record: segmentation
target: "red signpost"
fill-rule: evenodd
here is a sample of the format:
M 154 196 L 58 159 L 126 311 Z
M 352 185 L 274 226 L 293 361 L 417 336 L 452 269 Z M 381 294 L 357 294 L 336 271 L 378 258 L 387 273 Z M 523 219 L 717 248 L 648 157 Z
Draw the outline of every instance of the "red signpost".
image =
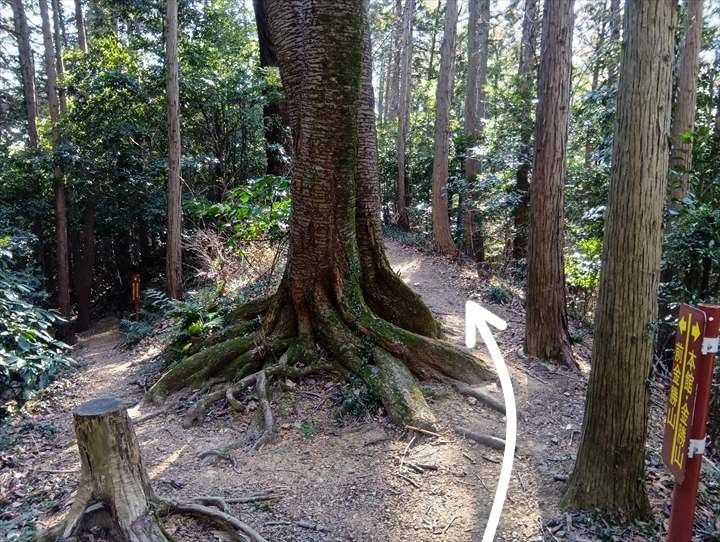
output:
M 720 333 L 720 306 L 701 305 L 697 308 L 682 304 L 680 311 L 671 385 L 663 444 L 663 460 L 677 480 L 673 493 L 668 542 L 691 542 L 698 487 L 705 445 L 714 362 L 718 349 L 718 337 Z
M 140 295 L 140 274 L 136 273 L 132 275 L 132 301 L 135 308 L 135 317 L 136 321 L 139 321 L 140 317 L 141 298 Z

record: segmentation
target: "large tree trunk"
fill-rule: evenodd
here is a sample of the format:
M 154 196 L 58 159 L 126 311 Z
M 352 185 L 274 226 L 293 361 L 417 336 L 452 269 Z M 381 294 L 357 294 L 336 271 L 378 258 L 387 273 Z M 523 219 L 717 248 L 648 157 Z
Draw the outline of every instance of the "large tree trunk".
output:
M 434 151 L 432 185 L 432 206 L 433 240 L 436 250 L 443 255 L 457 256 L 458 251 L 451 234 L 448 212 L 448 174 L 449 132 L 450 111 L 455 50 L 456 30 L 458 15 L 457 0 L 448 0 L 445 7 L 445 18 L 443 39 L 440 54 L 440 68 L 436 92 L 436 106 L 434 132 Z
M 157 399 L 186 385 L 197 385 L 219 375 L 237 383 L 207 396 L 202 405 L 259 382 L 259 371 L 269 377 L 312 370 L 317 366 L 316 343 L 332 355 L 332 363 L 343 374 L 352 373 L 363 379 L 396 422 L 432 426 L 434 419 L 415 378 L 445 375 L 462 381 L 479 381 L 491 375 L 486 366 L 469 353 L 439 339 L 439 326 L 423 303 L 390 268 L 383 249 L 380 228 L 380 198 L 367 3 L 350 0 L 266 0 L 271 33 L 277 53 L 295 147 L 291 191 L 293 205 L 287 267 L 277 293 L 269 300 L 239 307 L 232 316 L 236 324 L 223 343 L 205 348 L 174 365 L 153 387 L 149 396 Z M 255 335 L 243 335 L 258 315 L 263 323 Z M 294 366 L 304 360 L 304 370 Z
M 689 194 L 689 173 L 692 168 L 692 134 L 695 124 L 697 85 L 699 66 L 699 54 L 702 43 L 703 13 L 703 0 L 686 0 L 685 4 L 684 37 L 677 60 L 677 82 L 676 101 L 674 106 L 671 127 L 671 161 L 670 166 L 675 173 L 672 177 L 672 197 L 676 200 L 681 200 Z
M 516 175 L 516 189 L 518 200 L 512 214 L 514 228 L 512 246 L 512 256 L 515 261 L 527 258 L 528 227 L 530 191 L 529 175 L 531 167 L 531 141 L 534 128 L 533 123 L 525 122 L 521 124 L 519 166 Z M 536 33 L 537 25 L 537 0 L 526 0 L 522 28 L 522 37 L 518 73 L 518 90 L 521 94 L 525 111 L 531 109 L 533 100 L 533 87 L 535 68 Z
M 538 87 L 538 99 L 535 138 L 535 153 L 531 191 L 528 267 L 526 338 L 527 353 L 531 356 L 572 364 L 573 358 L 568 328 L 566 305 L 566 291 L 563 260 L 563 189 L 566 172 L 566 154 L 570 101 L 573 22 L 573 0 L 547 0 L 544 5 L 542 39 L 542 54 Z
M 487 80 L 489 23 L 490 15 L 490 0 L 469 0 L 468 7 L 469 13 L 467 47 L 468 61 L 466 75 L 466 93 L 464 107 L 464 133 L 467 147 L 465 160 L 466 188 L 463 215 L 464 237 L 464 248 L 467 255 L 473 257 L 479 264 L 485 260 L 484 243 L 480 220 L 475 208 L 479 192 L 474 188 L 480 169 L 480 162 L 475 149 L 481 142 L 485 110 L 485 85 Z
M 45 57 L 46 78 L 48 101 L 52 131 L 52 142 L 55 153 L 53 164 L 56 239 L 57 271 L 57 302 L 62 317 L 69 321 L 71 315 L 69 265 L 69 249 L 67 223 L 66 189 L 63 170 L 56 152 L 61 140 L 60 123 L 60 108 L 57 90 L 57 78 L 52 34 L 47 0 L 39 0 L 39 4 L 41 16 Z M 71 337 L 69 325 L 65 324 L 60 327 L 60 336 L 67 341 Z
M 628 520 L 648 516 L 649 505 L 644 486 L 644 469 L 649 390 L 647 383 L 653 354 L 653 327 L 657 313 L 656 301 L 661 251 L 662 216 L 667 177 L 674 30 L 677 6 L 675 0 L 633 1 L 627 3 L 625 17 L 625 38 L 619 86 L 608 209 L 605 225 L 600 287 L 596 312 L 591 374 L 588 387 L 582 438 L 575 466 L 566 495 L 566 501 L 570 506 L 613 513 L 621 512 Z
M 38 113 L 37 108 L 33 55 L 30 43 L 30 34 L 25 9 L 22 0 L 12 0 L 15 33 L 17 38 L 20 68 L 28 129 L 28 143 L 31 148 L 37 148 L 39 141 L 37 122 Z
M 398 125 L 397 140 L 397 159 L 398 167 L 396 213 L 396 223 L 404 231 L 409 231 L 409 221 L 407 209 L 407 183 L 406 160 L 406 147 L 409 134 L 409 129 L 411 94 L 411 83 L 412 33 L 415 10 L 415 0 L 406 0 L 402 18 L 402 38 L 401 42 L 398 109 L 397 114 Z
M 168 174 L 167 197 L 168 216 L 167 229 L 166 276 L 168 296 L 172 299 L 179 299 L 183 296 L 182 275 L 182 195 L 180 163 L 181 155 L 181 149 L 179 107 L 179 83 L 177 45 L 177 0 L 166 0 L 166 9 L 165 34 L 166 42 L 166 84 L 168 127 Z

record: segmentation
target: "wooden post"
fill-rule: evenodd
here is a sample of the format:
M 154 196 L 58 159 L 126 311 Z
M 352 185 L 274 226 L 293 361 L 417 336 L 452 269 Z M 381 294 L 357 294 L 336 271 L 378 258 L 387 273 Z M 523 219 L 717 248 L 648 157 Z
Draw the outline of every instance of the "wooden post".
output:
M 89 527 L 99 525 L 108 530 L 111 537 L 128 542 L 169 542 L 152 511 L 152 505 L 156 500 L 143 465 L 136 437 L 126 409 L 119 400 L 112 398 L 101 398 L 82 404 L 73 414 L 78 447 L 81 460 L 81 477 L 76 499 L 58 535 L 60 539 L 76 536 Z

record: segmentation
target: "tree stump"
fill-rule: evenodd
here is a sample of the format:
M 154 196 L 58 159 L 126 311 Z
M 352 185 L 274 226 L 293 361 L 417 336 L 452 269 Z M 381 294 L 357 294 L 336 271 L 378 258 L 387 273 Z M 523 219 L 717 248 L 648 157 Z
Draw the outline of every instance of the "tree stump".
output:
M 78 447 L 81 460 L 81 477 L 76 499 L 64 523 L 55 534 L 60 540 L 72 537 L 91 527 L 101 527 L 114 539 L 124 542 L 168 542 L 168 538 L 163 532 L 153 510 L 153 504 L 157 503 L 142 462 L 139 448 L 132 424 L 125 408 L 119 400 L 112 398 L 101 398 L 82 404 L 73 414 Z

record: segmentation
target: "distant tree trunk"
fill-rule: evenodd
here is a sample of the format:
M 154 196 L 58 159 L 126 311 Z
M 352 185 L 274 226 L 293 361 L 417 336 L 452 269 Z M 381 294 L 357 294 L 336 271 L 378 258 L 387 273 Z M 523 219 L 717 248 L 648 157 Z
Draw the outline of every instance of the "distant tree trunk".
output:
M 37 122 L 38 118 L 33 55 L 30 43 L 30 36 L 26 13 L 22 0 L 12 0 L 15 33 L 17 38 L 20 68 L 28 129 L 28 143 L 31 148 L 37 148 L 39 140 Z
M 78 38 L 78 45 L 81 51 L 87 52 L 88 46 L 84 17 L 81 0 L 75 0 L 75 16 L 76 26 Z
M 415 9 L 415 0 L 406 0 L 402 17 L 402 30 L 398 98 L 398 105 L 397 159 L 398 167 L 396 213 L 397 225 L 404 231 L 409 231 L 409 221 L 407 209 L 407 193 L 406 148 L 409 131 L 409 123 L 411 96 L 411 63 L 413 42 L 412 34 Z
M 699 54 L 702 44 L 703 12 L 703 0 L 685 0 L 684 38 L 680 48 L 677 62 L 677 91 L 671 126 L 671 167 L 676 173 L 672 178 L 672 197 L 676 200 L 681 200 L 689 194 L 689 173 L 692 168 L 692 134 L 695 124 L 697 85 L 699 66 Z
M 180 173 L 181 146 L 180 133 L 179 104 L 179 80 L 177 50 L 177 0 L 166 0 L 166 11 L 165 33 L 166 41 L 166 83 L 168 126 L 168 176 L 167 199 L 168 210 L 166 268 L 167 292 L 170 299 L 179 299 L 183 296 L 182 281 L 182 209 L 181 205 L 182 191 Z
M 605 225 L 600 288 L 596 311 L 592 361 L 580 448 L 565 498 L 569 506 L 623 515 L 627 520 L 649 517 L 649 504 L 645 489 L 645 444 L 648 414 L 649 389 L 647 381 L 650 374 L 653 351 L 653 327 L 657 314 L 656 300 L 661 252 L 662 217 L 667 175 L 674 39 L 677 4 L 675 0 L 633 0 L 626 3 L 625 34 L 619 86 L 608 207 Z
M 618 44 L 621 42 L 622 26 L 622 19 L 621 0 L 610 0 L 610 39 L 613 46 L 619 50 Z M 617 80 L 618 66 L 618 62 L 615 62 L 617 55 L 613 55 L 615 58 L 612 58 L 608 63 L 608 86 L 615 87 Z
M 590 89 L 591 93 L 595 93 L 600 87 L 600 77 L 603 67 L 606 62 L 606 57 L 605 52 L 607 47 L 606 43 L 607 39 L 607 26 L 609 14 L 605 0 L 598 6 L 599 12 L 595 12 L 599 17 L 599 26 L 591 59 L 591 80 Z M 594 135 L 593 131 L 587 130 L 584 157 L 584 166 L 588 169 L 592 167 L 592 157 L 595 146 Z
M 466 188 L 463 211 L 464 246 L 466 254 L 480 263 L 485 261 L 484 241 L 480 221 L 475 208 L 477 202 L 478 194 L 474 187 L 480 170 L 480 162 L 473 149 L 479 145 L 482 135 L 485 110 L 485 85 L 487 80 L 490 7 L 490 0 L 469 0 L 468 7 L 469 18 L 468 23 L 466 87 L 466 93 L 464 105 L 464 133 L 467 147 L 465 160 Z
M 66 194 L 64 175 L 57 153 L 53 161 L 56 239 L 57 267 L 57 300 L 59 309 L 62 316 L 69 321 L 71 316 L 69 266 L 69 249 L 67 223 Z M 60 124 L 60 108 L 57 90 L 57 79 L 53 41 L 47 0 L 39 0 L 44 45 L 47 91 L 52 131 L 52 139 L 53 149 L 56 153 L 61 141 Z M 60 336 L 67 341 L 71 338 L 70 327 L 66 324 L 60 327 Z
M 512 215 L 514 230 L 512 244 L 512 256 L 515 261 L 527 258 L 527 252 L 529 208 L 530 191 L 529 176 L 531 165 L 531 142 L 534 126 L 530 121 L 521 124 L 519 166 L 516 175 L 516 189 L 518 196 L 518 201 Z M 538 0 L 526 0 L 522 28 L 522 37 L 518 73 L 518 90 L 522 97 L 522 109 L 528 111 L 532 108 L 533 96 L 533 84 L 534 80 L 537 19 L 537 6 Z
M 553 360 L 569 365 L 574 363 L 569 334 L 566 306 L 566 289 L 563 262 L 563 189 L 566 172 L 566 152 L 570 103 L 573 20 L 573 0 L 545 0 L 542 27 L 542 54 L 538 84 L 538 97 L 533 174 L 533 182 L 531 187 L 526 328 L 526 345 L 528 355 Z
M 285 121 L 283 113 L 286 104 L 279 100 L 269 101 L 266 95 L 266 101 L 263 107 L 263 115 L 266 143 L 265 147 L 266 151 L 267 173 L 271 175 L 286 175 L 289 166 L 284 158 L 286 144 L 284 127 Z M 258 35 L 260 58 L 260 65 L 264 67 L 277 66 L 277 57 L 271 40 L 265 7 L 263 0 L 253 0 L 253 5 Z
M 434 62 L 436 47 L 438 29 L 441 18 L 442 10 L 442 0 L 439 0 L 434 15 L 432 29 L 428 67 L 427 78 L 431 80 L 435 77 L 434 72 Z
M 82 217 L 83 223 L 81 241 L 81 253 L 76 274 L 75 284 L 78 313 L 76 327 L 78 331 L 84 331 L 90 328 L 90 319 L 91 297 L 94 274 L 94 268 L 96 253 L 95 224 L 96 220 L 96 194 L 94 186 L 89 186 Z M 78 43 L 80 50 L 84 53 L 88 53 L 88 46 L 85 31 L 84 17 L 80 0 L 75 1 L 75 16 L 78 33 Z
M 386 82 L 387 81 L 386 74 L 386 60 L 387 56 L 386 51 L 383 47 L 380 53 L 379 66 L 378 73 L 379 71 L 378 86 L 378 96 L 376 105 L 378 118 L 378 124 L 382 125 L 385 120 L 383 116 L 384 110 L 384 102 Z
M 58 92 L 60 107 L 60 113 L 63 114 L 67 111 L 67 100 L 64 79 L 64 69 L 62 27 L 60 19 L 61 15 L 61 9 L 60 0 L 51 0 L 53 13 L 54 40 L 56 68 L 57 77 L 59 81 L 58 88 Z
M 388 91 L 385 96 L 386 106 L 385 119 L 393 119 L 397 118 L 399 103 L 399 85 L 401 57 L 402 54 L 401 49 L 403 29 L 403 17 L 402 0 L 395 0 L 395 12 L 394 10 L 395 21 L 392 32 L 392 45 L 391 62 L 388 74 Z
M 448 212 L 448 177 L 449 127 L 453 69 L 455 51 L 456 29 L 458 14 L 457 0 L 447 0 L 445 8 L 445 15 L 444 32 L 440 55 L 440 68 L 436 92 L 436 105 L 434 135 L 434 152 L 432 186 L 432 204 L 433 238 L 436 250 L 441 254 L 445 255 L 456 256 L 458 252 L 451 234 Z

